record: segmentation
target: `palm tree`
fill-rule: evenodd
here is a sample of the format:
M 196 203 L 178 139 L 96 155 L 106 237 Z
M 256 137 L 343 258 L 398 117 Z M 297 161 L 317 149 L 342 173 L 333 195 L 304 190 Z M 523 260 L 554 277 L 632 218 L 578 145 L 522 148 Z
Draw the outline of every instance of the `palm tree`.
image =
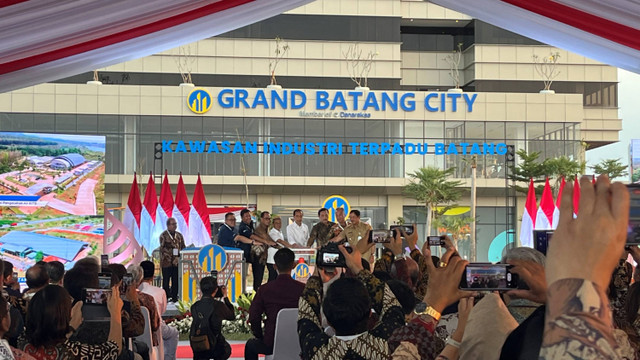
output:
M 407 174 L 412 182 L 403 187 L 403 193 L 407 196 L 415 199 L 419 202 L 424 204 L 427 211 L 427 218 L 426 222 L 427 235 L 431 235 L 431 226 L 432 218 L 436 217 L 448 209 L 448 207 L 439 211 L 437 210 L 439 205 L 451 205 L 461 197 L 463 191 L 458 188 L 462 185 L 462 181 L 448 180 L 448 177 L 452 176 L 455 170 L 454 167 L 443 170 L 436 167 L 423 167 L 412 173 Z

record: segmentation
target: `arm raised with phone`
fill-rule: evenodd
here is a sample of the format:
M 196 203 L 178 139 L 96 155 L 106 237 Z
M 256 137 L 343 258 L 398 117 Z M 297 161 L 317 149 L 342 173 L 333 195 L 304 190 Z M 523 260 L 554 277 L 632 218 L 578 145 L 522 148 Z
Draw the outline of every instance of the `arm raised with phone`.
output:
M 578 217 L 573 219 L 573 186 L 570 181 L 565 187 L 562 194 L 559 224 L 549 245 L 546 268 L 546 281 L 548 285 L 544 337 L 539 359 L 581 358 L 583 354 L 592 354 L 593 358 L 619 358 L 615 350 L 617 346 L 612 333 L 613 329 L 606 290 L 625 243 L 629 216 L 629 193 L 626 187 L 620 183 L 611 184 L 606 175 L 601 175 L 594 186 L 589 177 L 583 177 L 580 182 L 581 192 Z

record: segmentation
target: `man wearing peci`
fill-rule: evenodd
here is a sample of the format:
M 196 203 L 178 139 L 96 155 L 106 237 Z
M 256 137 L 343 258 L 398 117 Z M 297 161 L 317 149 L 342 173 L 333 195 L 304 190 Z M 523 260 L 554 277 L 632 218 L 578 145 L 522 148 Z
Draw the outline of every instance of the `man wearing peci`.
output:
M 175 218 L 169 218 L 166 223 L 168 228 L 160 235 L 161 261 L 163 284 L 163 288 L 169 301 L 176 302 L 178 297 L 178 264 L 180 251 L 185 248 L 185 242 L 182 234 L 177 231 L 177 222 Z

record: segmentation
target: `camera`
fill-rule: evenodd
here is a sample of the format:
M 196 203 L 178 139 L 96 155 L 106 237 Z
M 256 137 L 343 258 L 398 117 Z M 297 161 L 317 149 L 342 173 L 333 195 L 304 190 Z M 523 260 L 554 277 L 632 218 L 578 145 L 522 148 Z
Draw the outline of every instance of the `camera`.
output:
M 120 291 L 121 295 L 126 293 L 129 287 L 130 286 L 131 286 L 133 279 L 133 275 L 130 273 L 128 273 L 123 276 L 122 281 L 120 288 Z
M 346 267 L 346 262 L 344 256 L 340 251 L 336 243 L 329 243 L 318 250 L 317 259 L 316 261 L 318 266 L 325 267 Z M 350 253 L 354 250 L 350 247 L 345 247 L 347 251 Z
M 427 239 L 429 246 L 445 246 L 444 237 L 445 236 L 428 236 Z
M 371 243 L 389 243 L 393 240 L 394 236 L 394 231 L 392 230 L 388 230 L 383 229 L 379 230 L 371 230 L 369 233 L 369 237 L 368 242 Z
M 111 287 L 111 281 L 112 277 L 110 273 L 100 273 L 98 274 L 99 282 L 99 288 L 102 289 L 110 289 Z
M 551 239 L 554 232 L 553 230 L 533 230 L 534 249 L 539 250 L 542 254 L 546 255 L 548 250 L 549 242 Z
M 82 299 L 84 304 L 102 305 L 106 305 L 108 298 L 108 296 L 112 293 L 112 289 L 91 289 L 87 288 L 83 290 L 83 295 Z
M 480 291 L 505 291 L 518 288 L 519 278 L 517 274 L 511 272 L 512 265 L 504 264 L 478 263 L 471 263 L 466 266 L 461 279 L 459 288 L 463 290 Z
M 629 192 L 630 198 L 629 221 L 627 231 L 627 239 L 626 244 L 627 246 L 636 245 L 640 245 L 640 184 L 631 184 L 627 185 Z
M 400 231 L 400 229 L 403 229 L 407 236 L 408 235 L 412 235 L 413 233 L 413 226 L 401 225 L 391 225 L 390 228 L 391 232 L 392 230 L 395 237 L 396 231 Z M 399 233 L 402 234 L 402 232 Z

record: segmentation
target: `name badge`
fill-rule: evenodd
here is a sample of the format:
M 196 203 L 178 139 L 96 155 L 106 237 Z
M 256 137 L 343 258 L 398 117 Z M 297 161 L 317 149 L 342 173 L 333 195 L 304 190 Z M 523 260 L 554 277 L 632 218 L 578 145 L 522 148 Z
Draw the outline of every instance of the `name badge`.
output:
M 174 248 L 173 251 L 173 256 L 178 256 L 179 254 L 179 250 L 176 248 Z

